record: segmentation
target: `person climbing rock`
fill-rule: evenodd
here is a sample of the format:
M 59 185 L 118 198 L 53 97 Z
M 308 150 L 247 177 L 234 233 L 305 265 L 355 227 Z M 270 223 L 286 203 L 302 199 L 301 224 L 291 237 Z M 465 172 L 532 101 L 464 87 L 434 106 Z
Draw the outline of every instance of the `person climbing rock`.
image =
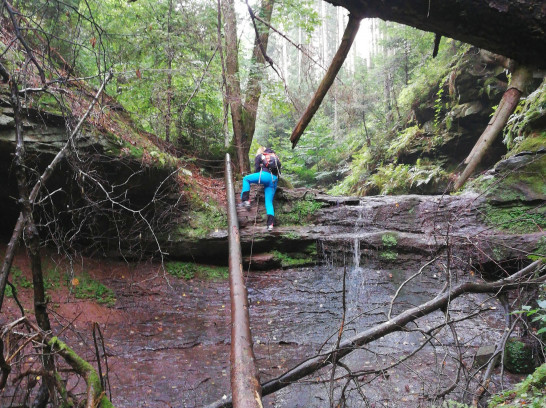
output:
M 248 208 L 250 207 L 250 201 L 249 197 L 251 184 L 260 184 L 264 186 L 265 204 L 267 219 L 267 230 L 272 232 L 275 221 L 275 216 L 273 204 L 274 196 L 277 188 L 278 178 L 280 173 L 281 165 L 279 158 L 271 148 L 259 147 L 256 154 L 255 161 L 255 172 L 244 177 L 243 182 L 241 195 L 242 205 Z

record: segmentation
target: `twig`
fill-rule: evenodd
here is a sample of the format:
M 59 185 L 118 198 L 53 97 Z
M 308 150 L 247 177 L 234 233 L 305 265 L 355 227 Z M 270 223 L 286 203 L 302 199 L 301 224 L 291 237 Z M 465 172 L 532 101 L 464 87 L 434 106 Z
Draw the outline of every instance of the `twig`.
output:
M 492 356 L 490 357 L 487 368 L 484 374 L 483 378 L 477 391 L 476 392 L 472 402 L 472 407 L 477 407 L 480 397 L 486 392 L 490 382 L 492 371 L 504 349 L 506 341 L 514 329 L 517 323 L 521 319 L 521 315 L 515 320 L 510 328 L 506 330 L 504 334 L 501 338 L 496 345 L 495 350 Z

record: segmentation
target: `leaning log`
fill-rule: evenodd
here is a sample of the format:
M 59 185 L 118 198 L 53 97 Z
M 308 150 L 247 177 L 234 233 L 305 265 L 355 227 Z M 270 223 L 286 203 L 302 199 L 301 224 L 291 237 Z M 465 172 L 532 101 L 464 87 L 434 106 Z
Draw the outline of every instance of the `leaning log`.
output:
M 229 272 L 231 307 L 231 383 L 233 398 L 233 407 L 238 408 L 262 408 L 261 389 L 252 344 L 252 340 L 249 321 L 249 307 L 246 287 L 242 271 L 242 260 L 236 204 L 231 167 L 230 155 L 226 153 L 225 164 L 225 178 L 228 209 L 229 268 Z
M 506 124 L 510 116 L 515 110 L 524 91 L 526 83 L 531 79 L 532 71 L 526 67 L 519 66 L 514 72 L 509 87 L 505 92 L 494 115 L 489 122 L 486 128 L 476 143 L 469 155 L 464 162 L 467 166 L 456 181 L 453 190 L 457 190 L 463 186 L 466 181 L 473 173 L 489 148 L 493 143 Z
M 337 74 L 346 58 L 360 26 L 360 19 L 353 14 L 351 14 L 344 33 L 339 47 L 322 81 L 307 108 L 304 112 L 294 129 L 291 136 L 292 148 L 295 147 L 299 139 L 320 106 L 327 92 L 335 80 Z

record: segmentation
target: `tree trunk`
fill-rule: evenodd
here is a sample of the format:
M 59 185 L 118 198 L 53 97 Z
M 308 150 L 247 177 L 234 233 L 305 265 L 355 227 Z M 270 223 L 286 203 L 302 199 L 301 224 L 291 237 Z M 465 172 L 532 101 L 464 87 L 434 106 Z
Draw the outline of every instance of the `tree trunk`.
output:
M 423 0 L 325 0 L 333 5 L 345 7 L 353 14 L 362 18 L 379 18 L 404 24 L 468 43 L 514 59 L 521 63 L 542 67 L 546 66 L 546 42 L 543 37 L 546 30 L 546 8 L 543 0 L 520 0 L 516 1 L 480 0 L 437 1 Z
M 229 102 L 232 120 L 233 134 L 232 144 L 236 152 L 237 164 L 239 168 L 239 172 L 242 173 L 249 168 L 248 159 L 248 155 L 245 156 L 243 146 L 244 135 L 243 124 L 243 111 L 239 75 L 238 56 L 237 27 L 234 0 L 222 0 L 222 13 L 224 17 L 224 30 L 226 50 L 226 66 L 225 77 L 227 98 Z
M 172 83 L 172 74 L 173 52 L 171 41 L 171 22 L 173 3 L 172 5 L 172 0 L 169 0 L 169 4 L 167 24 L 167 59 L 168 63 L 167 80 L 167 109 L 165 117 L 165 138 L 166 142 L 170 142 L 170 138 L 172 117 L 172 98 L 173 94 Z
M 217 13 L 218 21 L 217 25 L 218 43 L 218 49 L 220 56 L 222 72 L 222 86 L 223 108 L 223 120 L 224 142 L 224 146 L 228 149 L 230 140 L 229 133 L 228 124 L 229 106 L 229 102 L 227 96 L 226 72 L 225 65 L 224 54 L 222 42 L 222 30 L 221 32 L 222 23 L 221 0 L 217 0 Z
M 225 21 L 224 28 L 226 43 L 226 73 L 227 95 L 230 105 L 234 135 L 232 144 L 236 152 L 237 164 L 241 174 L 250 172 L 249 152 L 255 128 L 258 105 L 261 94 L 261 82 L 263 78 L 264 65 L 270 29 L 268 25 L 271 19 L 274 4 L 274 0 L 263 0 L 259 13 L 261 19 L 267 23 L 257 30 L 254 46 L 251 67 L 246 92 L 246 99 L 243 106 L 239 74 L 238 61 L 237 34 L 235 9 L 233 0 L 224 0 L 222 6 Z
M 250 72 L 246 92 L 246 98 L 243 110 L 243 126 L 245 139 L 243 141 L 244 152 L 248 168 L 244 170 L 250 170 L 248 156 L 255 129 L 258 105 L 261 95 L 261 83 L 264 77 L 265 63 L 265 58 L 264 54 L 267 50 L 270 30 L 269 25 L 260 25 L 255 40 Z M 259 13 L 259 17 L 268 24 L 270 23 L 274 5 L 274 0 L 262 0 Z
M 34 307 L 35 317 L 39 327 L 44 331 L 50 331 L 51 327 L 47 310 L 47 304 L 44 285 L 40 253 L 40 243 L 38 231 L 33 218 L 32 207 L 30 199 L 28 180 L 26 173 L 25 158 L 25 150 L 23 136 L 23 131 L 18 90 L 16 79 L 12 77 L 11 82 L 11 104 L 13 105 L 16 134 L 15 168 L 20 200 L 22 208 L 22 214 L 25 232 L 24 239 L 31 264 L 34 298 Z M 53 387 L 46 384 L 44 376 L 44 381 L 41 387 L 38 406 L 45 406 L 49 398 L 52 394 L 49 390 L 53 390 Z M 46 347 L 43 351 L 43 363 L 46 370 L 50 372 L 54 368 L 50 349 Z
M 461 188 L 479 164 L 487 151 L 504 127 L 516 107 L 525 88 L 525 84 L 532 78 L 532 71 L 526 67 L 517 67 L 513 74 L 509 87 L 503 96 L 495 113 L 469 155 L 465 160 L 467 166 L 454 185 L 454 190 Z

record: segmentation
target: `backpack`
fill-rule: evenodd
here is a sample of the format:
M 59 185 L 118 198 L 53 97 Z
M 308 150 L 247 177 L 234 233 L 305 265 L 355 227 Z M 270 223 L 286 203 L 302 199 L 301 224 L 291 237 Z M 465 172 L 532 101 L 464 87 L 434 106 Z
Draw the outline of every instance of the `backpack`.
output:
M 265 152 L 263 153 L 262 154 L 262 159 L 263 167 L 269 170 L 272 174 L 277 175 L 279 175 L 280 171 L 281 164 L 279 159 L 277 155 L 273 152 Z

